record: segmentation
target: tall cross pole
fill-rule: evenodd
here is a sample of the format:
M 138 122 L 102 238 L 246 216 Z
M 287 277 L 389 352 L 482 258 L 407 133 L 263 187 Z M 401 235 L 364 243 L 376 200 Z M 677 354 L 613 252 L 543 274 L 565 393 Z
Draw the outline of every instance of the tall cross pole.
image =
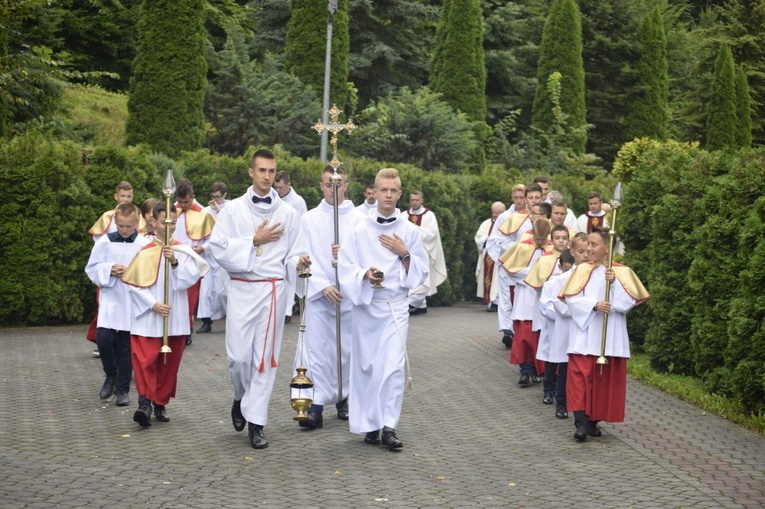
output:
M 351 120 L 342 125 L 339 121 L 340 110 L 334 104 L 329 111 L 324 112 L 325 120 L 317 122 L 313 127 L 324 139 L 330 132 L 332 136 L 330 143 L 334 154 L 329 164 L 334 171 L 330 178 L 330 183 L 333 188 L 334 238 L 334 244 L 339 245 L 339 188 L 342 183 L 342 176 L 336 172 L 341 163 L 338 159 L 337 150 L 338 134 L 343 131 L 350 133 L 357 127 Z M 338 388 L 338 402 L 343 401 L 343 382 L 341 336 L 341 313 L 340 304 L 335 304 L 336 320 L 336 344 Z M 333 258 L 332 263 L 335 274 L 335 288 L 340 291 L 337 257 L 333 249 Z M 326 163 L 326 155 L 321 161 Z M 325 119 L 329 113 L 329 122 Z
M 322 119 L 324 123 L 328 122 L 327 114 L 329 109 L 330 81 L 331 73 L 331 58 L 332 48 L 333 26 L 334 15 L 338 12 L 338 0 L 328 0 L 327 34 L 325 60 L 325 69 L 323 93 L 323 114 Z M 327 132 L 321 132 L 320 158 L 322 163 L 326 163 L 327 159 Z

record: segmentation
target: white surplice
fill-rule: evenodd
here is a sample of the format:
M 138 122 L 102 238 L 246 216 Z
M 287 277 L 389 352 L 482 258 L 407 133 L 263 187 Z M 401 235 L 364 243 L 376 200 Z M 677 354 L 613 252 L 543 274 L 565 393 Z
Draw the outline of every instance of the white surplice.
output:
M 567 353 L 599 356 L 601 351 L 602 333 L 604 313 L 592 310 L 596 303 L 604 300 L 606 283 L 605 276 L 606 268 L 603 264 L 592 270 L 589 280 L 582 291 L 576 295 L 564 297 L 572 318 Z M 630 354 L 626 320 L 626 313 L 638 303 L 624 289 L 617 279 L 611 285 L 610 300 L 612 307 L 609 314 L 605 353 L 606 357 L 620 357 L 629 358 Z
M 498 269 L 498 276 L 497 281 L 498 289 L 498 329 L 501 331 L 513 331 L 512 316 L 512 311 L 513 305 L 510 298 L 510 288 L 515 286 L 515 282 L 510 277 L 506 270 L 500 268 L 501 264 L 499 258 L 518 241 L 520 237 L 519 232 L 524 232 L 531 228 L 530 218 L 523 222 L 517 231 L 510 234 L 505 234 L 500 231 L 500 227 L 515 213 L 513 206 L 509 210 L 500 214 L 496 220 L 495 225 L 487 241 L 487 250 L 490 256 L 493 258 Z
M 476 267 L 476 275 L 477 289 L 476 296 L 484 300 L 485 257 L 488 251 L 488 239 L 493 226 L 498 227 L 496 223 L 493 223 L 491 217 L 481 224 L 474 238 L 478 252 L 478 257 Z M 499 266 L 496 262 L 493 267 L 489 296 L 489 302 L 494 303 L 498 300 L 498 270 Z
M 570 270 L 552 277 L 544 284 L 541 294 L 539 304 L 541 313 L 545 318 L 541 331 L 536 358 L 547 362 L 558 363 L 568 362 L 567 350 L 570 319 L 566 304 L 557 297 L 570 274 Z
M 272 188 L 270 195 L 272 203 L 252 204 L 253 191 L 251 186 L 246 194 L 232 201 L 221 211 L 210 238 L 209 247 L 211 254 L 231 278 L 228 284 L 228 307 L 226 321 L 226 346 L 235 400 L 241 400 L 242 413 L 248 422 L 263 425 L 267 422 L 268 404 L 275 380 L 284 326 L 285 309 L 288 297 L 292 298 L 297 277 L 297 263 L 300 256 L 307 254 L 303 242 L 299 219 L 295 209 L 285 204 Z M 262 244 L 258 250 L 253 244 L 253 237 L 264 219 L 270 226 L 280 222 L 284 232 L 278 241 Z
M 406 344 L 409 321 L 407 295 L 409 290 L 419 287 L 428 278 L 429 260 L 423 244 L 420 229 L 404 219 L 397 209 L 393 223 L 378 224 L 376 213 L 371 213 L 351 231 L 339 254 L 341 286 L 345 297 L 353 301 L 352 342 L 349 405 L 349 426 L 352 433 L 365 433 L 388 426 L 395 429 L 401 412 L 406 381 Z M 411 255 L 408 273 L 397 255 L 381 245 L 378 237 L 383 234 L 400 236 Z M 384 272 L 383 288 L 375 289 L 364 276 L 369 267 L 375 267 Z
M 86 273 L 91 281 L 100 288 L 97 326 L 120 331 L 130 331 L 132 318 L 132 303 L 129 287 L 121 281 L 120 277 L 112 276 L 111 272 L 113 265 L 118 264 L 128 267 L 138 251 L 151 241 L 138 234 L 133 242 L 112 242 L 108 234 L 103 234 L 95 243 L 85 269 Z
M 308 357 L 308 368 L 307 375 L 314 381 L 313 396 L 313 404 L 326 405 L 338 402 L 348 396 L 351 344 L 351 320 L 353 305 L 349 298 L 344 298 L 340 305 L 341 354 L 343 397 L 338 398 L 337 341 L 336 306 L 325 298 L 322 293 L 325 288 L 335 285 L 335 270 L 333 266 L 332 245 L 334 241 L 334 207 L 323 200 L 318 206 L 305 214 L 301 219 L 303 235 L 312 260 L 311 273 L 306 294 L 305 323 L 305 352 Z M 349 200 L 344 200 L 338 207 L 338 232 L 339 244 L 343 245 L 351 230 L 359 223 L 366 219 L 353 205 Z M 296 362 L 305 361 L 299 358 L 299 350 L 296 354 Z
M 422 215 L 420 227 L 423 245 L 429 257 L 429 272 L 425 281 L 417 288 L 410 290 L 409 304 L 422 309 L 426 304 L 426 297 L 431 296 L 437 293 L 437 286 L 443 283 L 447 277 L 447 269 L 436 216 L 432 211 L 423 207 L 417 210 L 410 209 L 401 213 L 404 219 L 408 221 L 410 215 Z
M 219 265 L 206 249 L 204 258 L 210 264 L 210 272 L 202 279 L 200 287 L 200 293 L 197 314 L 198 318 L 209 318 L 213 320 L 217 320 L 223 318 L 226 314 L 226 306 L 227 298 L 226 289 L 228 277 L 226 271 L 222 269 Z M 227 200 L 218 205 L 219 209 L 214 211 L 210 206 L 204 207 L 204 211 L 211 215 L 216 221 L 221 210 L 225 207 L 229 200 Z

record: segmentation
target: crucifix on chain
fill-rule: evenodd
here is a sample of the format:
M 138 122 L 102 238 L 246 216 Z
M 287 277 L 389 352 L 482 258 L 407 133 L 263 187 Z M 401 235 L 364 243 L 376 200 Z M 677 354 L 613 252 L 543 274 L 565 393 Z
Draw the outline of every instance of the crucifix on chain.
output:
M 325 124 L 319 120 L 313 127 L 320 135 L 323 131 L 327 131 L 332 134 L 331 140 L 329 142 L 332 148 L 333 156 L 329 164 L 331 166 L 336 170 L 340 165 L 337 155 L 337 149 L 338 133 L 344 130 L 350 133 L 357 127 L 351 120 L 344 124 L 339 123 L 338 118 L 341 111 L 333 104 L 332 108 L 329 111 L 330 119 L 329 123 Z

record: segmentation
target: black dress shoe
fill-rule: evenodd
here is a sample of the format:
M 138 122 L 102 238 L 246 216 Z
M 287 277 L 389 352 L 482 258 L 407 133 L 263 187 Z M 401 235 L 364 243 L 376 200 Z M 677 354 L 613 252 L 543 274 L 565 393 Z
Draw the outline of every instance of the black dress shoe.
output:
M 553 396 L 549 394 L 545 394 L 543 397 L 543 404 L 548 405 L 554 404 L 553 403 Z
M 135 412 L 132 419 L 142 427 L 148 427 L 152 425 L 150 419 L 152 411 L 151 406 L 141 405 Z
M 528 387 L 530 383 L 530 376 L 527 372 L 522 372 L 519 379 L 518 384 L 525 387 Z
M 323 417 L 321 413 L 317 412 L 309 412 L 306 420 L 298 421 L 299 426 L 310 430 L 317 429 L 321 429 L 323 426 Z
M 234 400 L 231 411 L 232 423 L 235 430 L 239 432 L 243 430 L 247 423 L 241 411 L 241 400 Z
M 348 400 L 346 397 L 345 399 L 336 404 L 337 414 L 338 419 L 346 421 L 349 419 L 349 415 Z
M 262 426 L 257 425 L 250 428 L 249 431 L 249 440 L 252 447 L 256 449 L 262 449 L 267 448 L 269 444 L 267 440 L 264 435 Z
M 116 380 L 116 376 L 107 376 L 100 390 L 99 395 L 100 399 L 106 399 L 110 397 L 114 393 Z
M 591 436 L 596 437 L 600 437 L 602 434 L 601 430 L 597 427 L 597 422 L 600 422 L 598 421 L 593 421 L 589 420 L 587 424 L 587 433 Z
M 564 419 L 568 418 L 568 414 L 567 410 L 566 405 L 558 403 L 556 406 L 555 417 L 560 419 Z
M 196 333 L 210 333 L 211 331 L 211 323 L 203 323 L 203 324 L 200 328 L 196 330 Z
M 498 312 L 498 307 L 497 305 L 492 303 L 492 304 L 489 305 L 487 309 L 487 312 Z
M 118 392 L 116 398 L 116 406 L 128 406 L 130 402 L 129 398 L 128 393 L 124 392 Z
M 186 338 L 185 345 L 187 346 L 191 345 L 193 341 L 192 339 L 192 335 L 190 333 Z
M 410 309 L 409 314 L 411 316 L 426 314 L 427 314 L 427 308 L 412 308 L 414 309 Z
M 154 410 L 155 419 L 160 422 L 169 422 L 170 420 L 164 405 L 156 405 L 155 403 Z
M 374 431 L 367 432 L 363 441 L 367 444 L 376 445 L 380 444 L 380 431 L 378 430 Z
M 390 450 L 394 450 L 399 449 L 403 447 L 403 443 L 398 439 L 396 435 L 395 430 L 386 426 L 383 429 L 381 443 L 385 446 Z
M 586 425 L 582 426 L 580 426 L 576 428 L 576 430 L 574 434 L 574 439 L 580 442 L 584 442 L 587 438 L 588 433 L 588 429 Z

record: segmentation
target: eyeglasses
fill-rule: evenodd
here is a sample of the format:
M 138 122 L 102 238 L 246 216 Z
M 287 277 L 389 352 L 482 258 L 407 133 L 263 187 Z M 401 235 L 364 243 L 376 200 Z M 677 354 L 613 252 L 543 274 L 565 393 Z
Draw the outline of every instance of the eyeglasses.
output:
M 210 198 L 215 200 L 219 200 L 224 198 L 224 195 L 220 195 L 210 194 L 209 196 Z

